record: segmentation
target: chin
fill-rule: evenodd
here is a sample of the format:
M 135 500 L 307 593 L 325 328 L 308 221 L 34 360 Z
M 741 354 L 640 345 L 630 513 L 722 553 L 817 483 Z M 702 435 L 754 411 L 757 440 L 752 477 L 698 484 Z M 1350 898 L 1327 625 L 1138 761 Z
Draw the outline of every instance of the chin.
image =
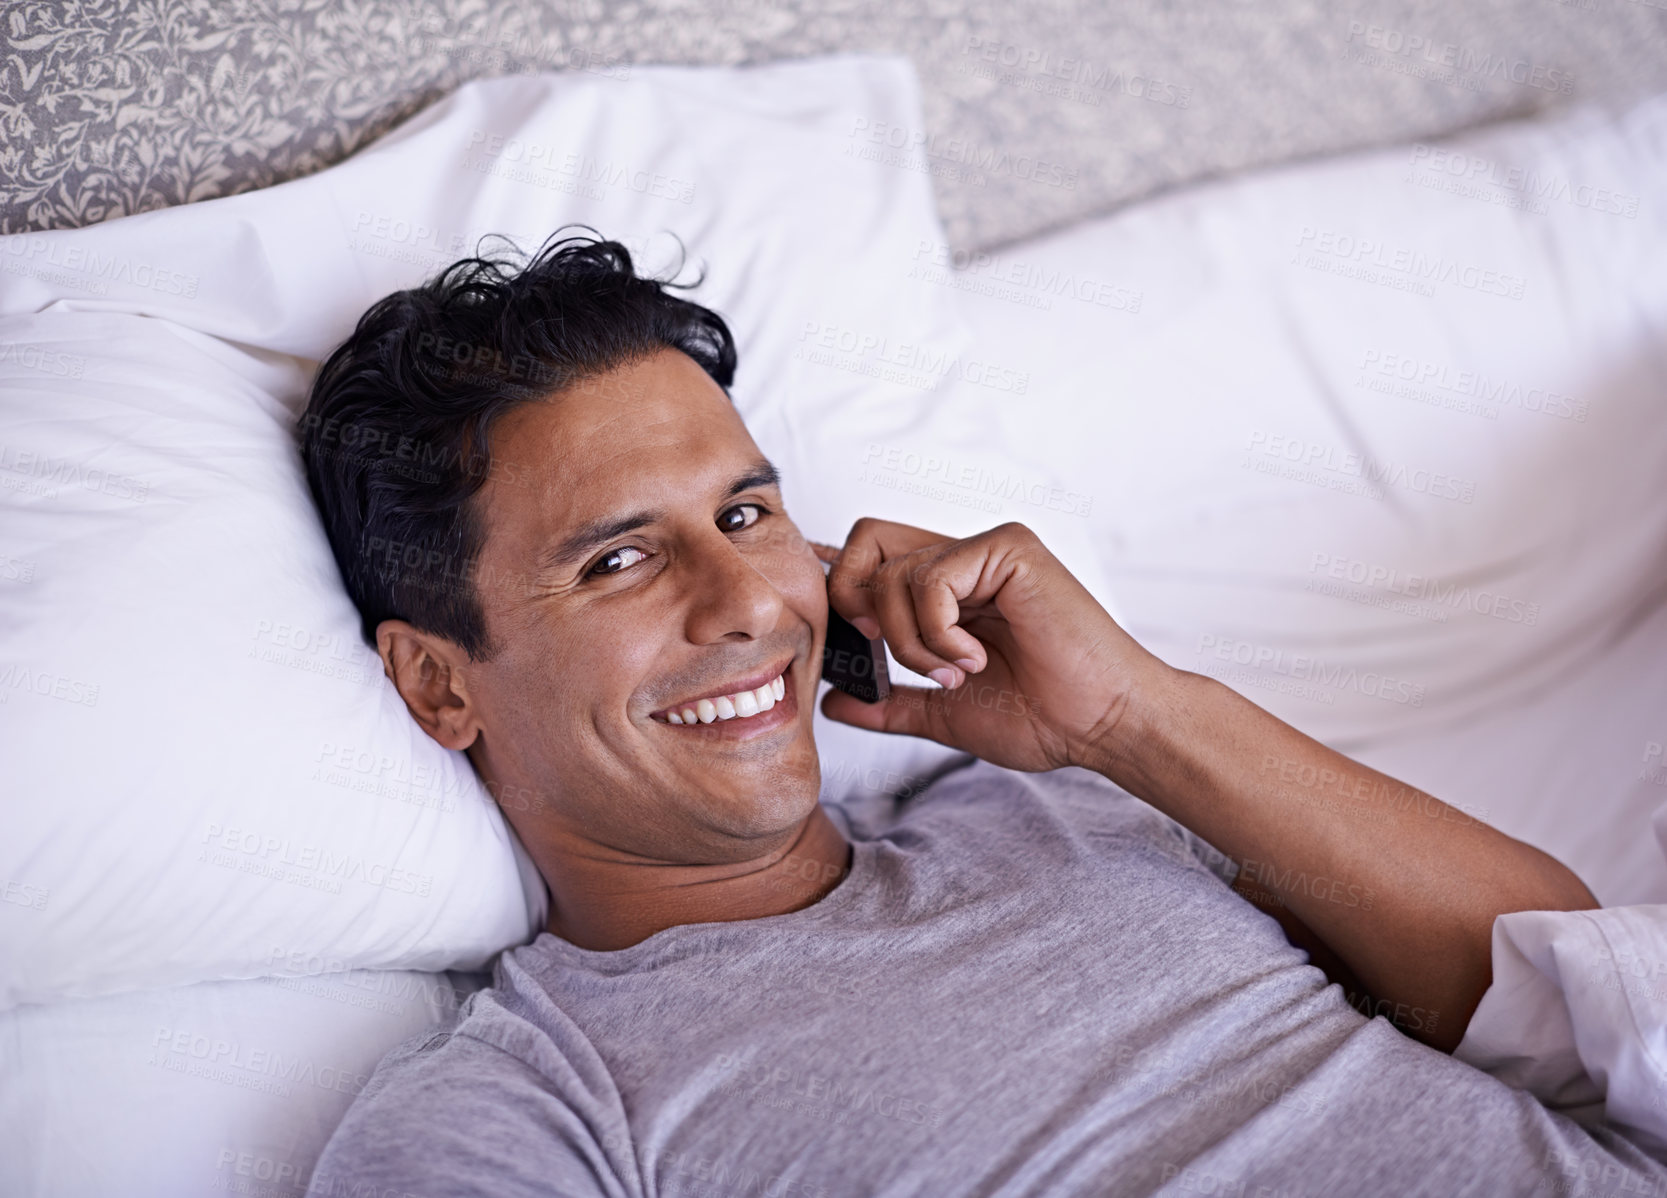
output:
M 707 807 L 707 819 L 703 821 L 727 836 L 739 839 L 756 839 L 780 834 L 797 828 L 815 808 L 819 798 L 818 781 L 799 778 L 786 785 L 749 789 L 745 794 L 713 797 Z

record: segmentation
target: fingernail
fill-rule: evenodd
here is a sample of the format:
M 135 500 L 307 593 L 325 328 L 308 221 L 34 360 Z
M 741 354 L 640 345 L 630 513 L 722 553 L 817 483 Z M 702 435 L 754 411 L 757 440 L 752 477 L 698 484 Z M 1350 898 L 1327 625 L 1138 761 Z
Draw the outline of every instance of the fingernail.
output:
M 850 622 L 866 637 L 870 639 L 878 639 L 880 635 L 880 629 L 876 621 L 869 617 L 858 617 Z
M 928 672 L 927 676 L 946 689 L 953 689 L 957 684 L 955 671 L 947 667 L 938 667 Z
M 968 673 L 976 672 L 978 668 L 978 663 L 973 659 L 965 658 L 955 659 L 955 664 L 959 666 Z

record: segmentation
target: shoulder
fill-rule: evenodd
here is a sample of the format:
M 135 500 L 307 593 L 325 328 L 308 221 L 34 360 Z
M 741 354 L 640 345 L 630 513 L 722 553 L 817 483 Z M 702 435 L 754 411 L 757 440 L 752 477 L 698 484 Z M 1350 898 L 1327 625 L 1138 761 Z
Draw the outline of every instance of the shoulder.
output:
M 943 819 L 966 817 L 1023 824 L 1035 821 L 1066 821 L 1107 830 L 1123 829 L 1135 832 L 1161 828 L 1161 817 L 1151 808 L 1099 774 L 1080 768 L 1065 768 L 1039 773 L 1018 772 L 977 759 L 940 777 L 904 807 L 900 822 L 914 818 Z
M 1230 884 L 1238 868 L 1212 845 L 1103 776 L 1083 768 L 1070 767 L 1038 774 L 1009 770 L 980 760 L 944 775 L 904 809 L 900 824 L 915 817 L 923 821 L 976 825 L 982 835 L 997 831 L 1037 843 L 1050 836 L 1092 847 L 1094 855 L 1154 854 L 1172 859 L 1187 870 L 1201 868 Z
M 518 1051 L 517 1039 L 530 1047 L 538 1044 L 537 1030 L 504 1009 L 491 989 L 471 996 L 456 1027 L 405 1041 L 385 1056 L 329 1141 L 313 1173 L 310 1196 L 374 1193 L 387 1196 L 474 1195 L 513 1196 L 558 1193 L 578 1195 L 622 1193 L 611 1149 L 614 1140 L 623 1141 L 624 1119 L 611 1085 L 588 1088 L 577 1070 L 547 1067 L 561 1056 L 552 1044 L 546 1051 Z

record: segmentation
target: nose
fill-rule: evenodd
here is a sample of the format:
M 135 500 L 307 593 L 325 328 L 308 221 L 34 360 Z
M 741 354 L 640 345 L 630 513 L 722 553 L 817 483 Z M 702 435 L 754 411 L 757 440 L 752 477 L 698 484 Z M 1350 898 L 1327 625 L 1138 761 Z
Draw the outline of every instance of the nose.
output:
M 767 636 L 777 628 L 784 605 L 783 595 L 773 581 L 758 570 L 743 551 L 720 533 L 716 541 L 703 544 L 695 554 L 686 632 L 691 643 L 708 644 L 731 640 L 749 640 Z

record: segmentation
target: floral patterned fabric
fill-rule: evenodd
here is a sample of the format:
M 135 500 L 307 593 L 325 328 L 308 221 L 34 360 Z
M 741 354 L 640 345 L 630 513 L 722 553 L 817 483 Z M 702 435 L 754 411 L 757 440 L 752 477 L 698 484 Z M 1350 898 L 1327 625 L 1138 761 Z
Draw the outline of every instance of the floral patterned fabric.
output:
M 903 168 L 931 172 L 952 245 L 961 249 L 999 244 L 1100 212 L 1163 187 L 1224 171 L 1365 144 L 1428 136 L 1485 120 L 1583 99 L 1617 102 L 1667 88 L 1667 4 L 1659 0 L 1422 0 L 1327 5 L 1320 0 L 1182 0 L 1141 6 L 1055 0 L 1003 4 L 957 0 L 437 0 L 7 0 L 0 8 L 0 233 L 68 227 L 273 184 L 332 164 L 470 78 L 520 71 L 583 70 L 625 76 L 640 63 L 739 64 L 851 50 L 909 53 L 925 87 L 925 129 L 862 131 Z

